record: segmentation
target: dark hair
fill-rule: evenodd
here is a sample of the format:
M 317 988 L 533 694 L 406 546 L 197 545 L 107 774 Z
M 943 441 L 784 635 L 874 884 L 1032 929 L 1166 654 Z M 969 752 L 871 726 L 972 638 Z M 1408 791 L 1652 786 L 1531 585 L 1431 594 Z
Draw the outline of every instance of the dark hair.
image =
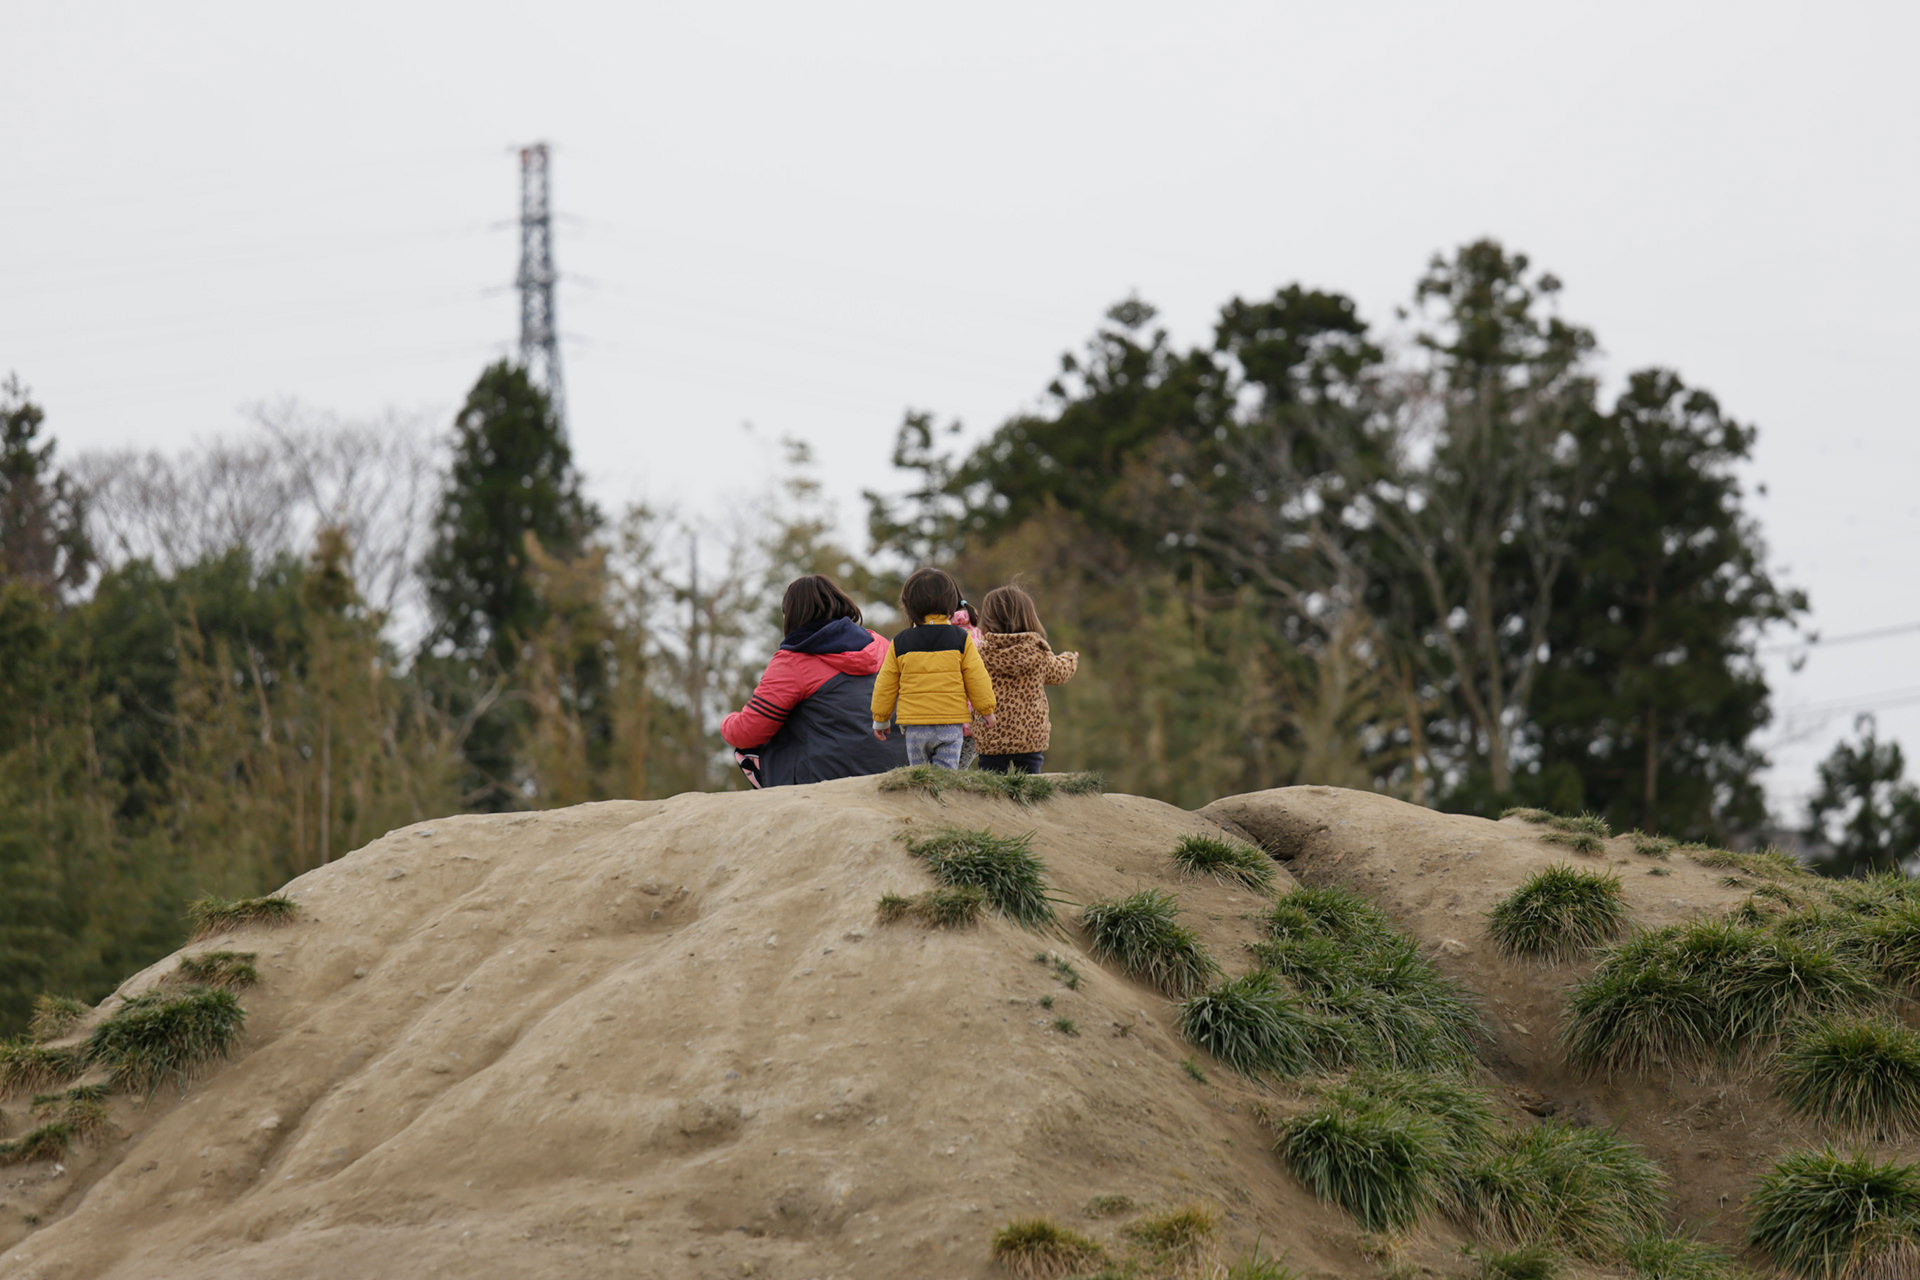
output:
M 789 634 L 799 629 L 839 618 L 847 618 L 856 623 L 862 622 L 862 611 L 832 580 L 822 575 L 809 575 L 794 580 L 787 588 L 782 601 L 783 631 Z
M 962 598 L 957 584 L 951 575 L 941 569 L 926 567 L 914 571 L 904 582 L 899 600 L 909 625 L 920 625 L 927 616 L 939 615 L 950 616 L 959 606 Z
M 1046 639 L 1046 631 L 1039 618 L 1035 604 L 1029 594 L 1019 586 L 1002 586 L 989 591 L 983 599 L 979 617 L 980 625 L 984 631 L 1002 634 L 1033 632 Z

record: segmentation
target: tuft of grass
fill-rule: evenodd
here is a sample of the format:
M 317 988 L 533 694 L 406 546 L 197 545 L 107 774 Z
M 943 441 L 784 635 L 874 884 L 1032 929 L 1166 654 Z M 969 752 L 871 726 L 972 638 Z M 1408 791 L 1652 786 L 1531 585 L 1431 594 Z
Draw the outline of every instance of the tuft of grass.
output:
M 1030 835 L 1003 837 L 986 830 L 942 829 L 919 839 L 909 839 L 907 851 L 926 862 L 933 874 L 947 886 L 978 888 L 997 912 L 1030 929 L 1053 924 L 1057 918 L 1044 879 L 1044 864 L 1031 852 Z
M 1019 1280 L 1050 1280 L 1095 1266 L 1105 1260 L 1104 1250 L 1093 1240 L 1056 1224 L 1044 1217 L 1014 1220 L 994 1234 L 991 1256 Z
M 1770 1067 L 1781 1096 L 1796 1114 L 1854 1131 L 1896 1138 L 1920 1130 L 1920 1033 L 1887 1019 L 1854 1017 L 1813 1023 L 1776 1055 Z
M 1681 844 L 1675 849 L 1698 865 L 1713 869 L 1728 869 L 1741 871 L 1758 878 L 1787 881 L 1811 881 L 1816 878 L 1797 859 L 1776 849 L 1738 852 L 1701 844 Z
M 1194 1058 L 1190 1056 L 1182 1060 L 1181 1065 L 1184 1072 L 1192 1079 L 1200 1083 L 1208 1083 L 1208 1078 L 1205 1072 Z
M 28 1032 L 35 1041 L 46 1041 L 56 1039 L 65 1034 L 89 1012 L 89 1006 L 74 998 L 43 993 L 34 998 Z
M 1556 1280 L 1564 1274 L 1562 1259 L 1552 1247 L 1544 1243 L 1535 1243 L 1510 1250 L 1480 1255 L 1476 1280 Z
M 76 1138 L 73 1126 L 65 1121 L 54 1121 L 39 1126 L 17 1139 L 0 1142 L 0 1166 L 26 1163 L 38 1160 L 58 1160 L 66 1155 Z
M 1500 820 L 1511 818 L 1517 818 L 1534 825 L 1551 825 L 1558 821 L 1557 815 L 1543 809 L 1528 807 L 1511 807 L 1502 811 L 1499 816 Z
M 1275 940 L 1284 940 L 1301 933 L 1322 935 L 1342 944 L 1375 946 L 1399 937 L 1388 917 L 1374 903 L 1336 886 L 1299 886 L 1278 900 L 1259 920 L 1266 933 Z
M 1656 1228 L 1666 1208 L 1666 1176 L 1651 1159 L 1612 1130 L 1580 1128 L 1550 1122 L 1502 1135 L 1481 1158 L 1469 1164 L 1460 1179 L 1463 1217 L 1484 1237 L 1515 1243 L 1556 1240 L 1582 1257 L 1603 1258 L 1618 1250 L 1622 1241 L 1639 1237 Z
M 1499 950 L 1510 956 L 1549 958 L 1573 956 L 1618 935 L 1626 918 L 1619 876 L 1560 865 L 1541 869 L 1489 911 L 1488 931 Z
M 1599 816 L 1590 812 L 1583 812 L 1579 815 L 1557 818 L 1554 823 L 1557 829 L 1565 832 L 1589 834 L 1602 839 L 1610 838 L 1612 834 L 1609 824 Z
M 1123 1227 L 1122 1234 L 1137 1245 L 1153 1253 L 1161 1260 L 1191 1258 L 1217 1227 L 1218 1219 L 1214 1211 L 1204 1205 L 1190 1204 L 1142 1218 Z
M 1810 1280 L 1911 1276 L 1920 1262 L 1920 1165 L 1873 1161 L 1866 1153 L 1844 1158 L 1830 1149 L 1788 1153 L 1761 1180 L 1749 1200 L 1748 1244 L 1768 1253 L 1779 1270 Z
M 75 1139 L 86 1139 L 106 1128 L 111 1117 L 105 1085 L 92 1084 L 72 1087 L 60 1093 L 35 1096 L 31 1104 L 35 1117 L 43 1122 L 60 1122 L 67 1125 Z
M 1573 1062 L 1590 1070 L 1640 1072 L 1659 1065 L 1677 1066 L 1769 1049 L 1799 1019 L 1850 1011 L 1873 1001 L 1879 994 L 1871 975 L 1860 963 L 1842 954 L 1829 939 L 1725 921 L 1701 920 L 1638 936 L 1608 950 L 1593 974 L 1570 989 L 1568 1023 L 1562 1039 Z
M 1298 1280 L 1297 1274 L 1264 1250 L 1257 1240 L 1251 1249 L 1234 1260 L 1220 1275 L 1219 1280 Z
M 93 1031 L 85 1045 L 88 1060 L 108 1067 L 114 1088 L 151 1092 L 169 1081 L 186 1079 L 204 1064 L 227 1055 L 239 1036 L 246 1014 L 231 991 L 193 988 L 177 993 L 149 992 L 129 999 Z
M 1089 1201 L 1083 1211 L 1088 1217 L 1099 1219 L 1119 1216 L 1133 1212 L 1138 1206 L 1133 1199 L 1123 1194 L 1097 1195 Z
M 1058 980 L 1070 990 L 1078 990 L 1082 981 L 1082 974 L 1064 957 L 1055 952 L 1043 951 L 1035 954 L 1035 961 L 1049 966 Z
M 1078 1036 L 1079 1032 L 1075 1020 L 1062 1016 L 1054 1019 L 1051 1025 L 1056 1032 L 1068 1036 Z
M 1177 998 L 1192 995 L 1205 987 L 1209 980 L 1220 973 L 1220 965 L 1209 955 L 1193 931 L 1177 923 L 1178 903 L 1172 896 L 1158 889 L 1147 889 L 1127 897 L 1095 903 L 1085 908 L 1081 919 L 1088 932 L 1094 958 L 1117 962 L 1130 976 Z
M 1275 875 L 1273 861 L 1263 850 L 1240 841 L 1202 834 L 1190 834 L 1180 838 L 1169 856 L 1178 869 L 1191 876 L 1208 876 L 1264 893 L 1272 892 Z
M 975 769 L 949 770 L 930 765 L 914 765 L 893 770 L 881 776 L 878 788 L 883 791 L 920 791 L 941 800 L 947 792 L 1007 798 L 1026 805 L 1039 803 L 1059 794 L 1081 795 L 1100 791 L 1102 783 L 1098 774 L 1032 775 L 1021 773 L 1002 773 Z
M 1636 830 L 1625 834 L 1634 853 L 1644 856 L 1660 859 L 1667 859 L 1677 846 L 1677 842 L 1672 838 Z
M 1311 1012 L 1298 998 L 1279 987 L 1270 973 L 1257 971 L 1226 981 L 1178 1006 L 1182 1036 L 1236 1072 L 1252 1077 L 1272 1074 L 1291 1078 L 1325 1066 L 1330 1028 L 1326 1020 Z
M 1370 1231 L 1392 1231 L 1412 1226 L 1436 1207 L 1451 1148 L 1444 1130 L 1433 1117 L 1363 1099 L 1353 1106 L 1334 1101 L 1282 1123 L 1275 1151 L 1291 1173 L 1322 1199 L 1338 1204 Z
M 916 899 L 912 897 L 889 893 L 882 895 L 877 904 L 877 917 L 880 923 L 885 924 L 895 923 L 911 917 L 914 913 Z
M 1542 834 L 1541 839 L 1546 842 L 1570 848 L 1576 853 L 1587 854 L 1597 854 L 1604 850 L 1604 842 L 1602 837 L 1587 831 L 1575 830 L 1555 830 Z
M 1487 1091 L 1442 1076 L 1412 1071 L 1365 1070 L 1356 1073 L 1330 1093 L 1329 1100 L 1352 1109 L 1368 1104 L 1393 1106 L 1432 1118 L 1441 1125 L 1452 1154 L 1462 1161 L 1484 1152 L 1495 1137 L 1494 1107 Z
M 208 894 L 188 904 L 187 914 L 194 926 L 192 940 L 206 937 L 213 934 L 250 925 L 271 925 L 289 923 L 297 911 L 297 904 L 283 895 L 276 894 L 254 898 L 230 899 Z
M 976 922 L 987 901 L 985 893 L 977 887 L 963 886 L 936 889 L 919 895 L 915 905 L 917 914 L 930 928 L 959 928 L 969 926 Z
M 253 985 L 259 978 L 254 962 L 257 953 L 248 952 L 213 951 L 198 955 L 182 957 L 177 972 L 179 978 L 190 983 L 215 988 L 238 988 Z
M 1723 1250 L 1695 1239 L 1652 1233 L 1627 1242 L 1620 1257 L 1638 1280 L 1741 1280 L 1746 1274 Z
M 1909 996 L 1920 994 L 1920 905 L 1896 902 L 1888 910 L 1871 916 L 1859 924 L 1854 935 L 1868 961 L 1888 985 Z
M 0 1041 L 0 1096 L 21 1092 L 30 1092 L 63 1082 L 80 1074 L 85 1065 L 83 1053 L 75 1049 L 49 1047 L 24 1038 Z

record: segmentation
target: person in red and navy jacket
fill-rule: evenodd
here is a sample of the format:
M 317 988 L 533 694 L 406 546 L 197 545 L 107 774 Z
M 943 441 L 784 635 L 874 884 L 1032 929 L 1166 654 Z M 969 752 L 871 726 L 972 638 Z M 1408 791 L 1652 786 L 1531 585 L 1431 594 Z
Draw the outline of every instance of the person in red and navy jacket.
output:
M 861 609 L 826 576 L 810 575 L 791 582 L 781 602 L 785 637 L 743 710 L 727 715 L 720 730 L 744 773 L 755 787 L 796 784 L 881 772 L 907 764 L 904 737 L 897 728 L 880 741 L 871 732 L 869 717 L 875 678 L 887 654 L 889 640 L 863 627 Z

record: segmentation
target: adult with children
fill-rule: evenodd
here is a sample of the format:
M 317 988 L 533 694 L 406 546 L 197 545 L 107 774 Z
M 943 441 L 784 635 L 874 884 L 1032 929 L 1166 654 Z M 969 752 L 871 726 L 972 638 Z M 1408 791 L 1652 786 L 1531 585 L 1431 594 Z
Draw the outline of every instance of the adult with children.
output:
M 971 714 L 980 724 L 994 724 L 995 692 L 970 631 L 951 620 L 963 601 L 955 580 L 942 569 L 922 568 L 909 575 L 902 587 L 900 602 L 909 626 L 892 639 L 875 682 L 871 710 L 874 737 L 883 739 L 896 719 L 905 735 L 909 762 L 956 770 L 960 764 L 964 725 Z
M 735 750 L 735 759 L 754 787 L 788 785 L 883 772 L 907 763 L 903 734 L 871 735 L 868 718 L 877 677 L 888 654 L 889 641 L 862 625 L 862 610 L 828 577 L 808 574 L 791 582 L 782 600 L 783 639 L 744 708 L 724 718 L 721 737 Z

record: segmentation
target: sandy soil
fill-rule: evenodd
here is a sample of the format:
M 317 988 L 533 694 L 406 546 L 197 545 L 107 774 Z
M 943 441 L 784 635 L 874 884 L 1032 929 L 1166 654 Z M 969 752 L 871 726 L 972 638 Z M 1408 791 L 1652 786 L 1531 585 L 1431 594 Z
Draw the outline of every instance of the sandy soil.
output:
M 1178 836 L 1228 823 L 1272 845 L 1301 882 L 1343 882 L 1374 897 L 1487 1005 L 1493 1075 L 1518 1123 L 1544 1111 L 1621 1124 L 1675 1173 L 1683 1214 L 1727 1231 L 1757 1161 L 1799 1134 L 1756 1087 L 1721 1079 L 1595 1084 L 1568 1076 L 1555 1051 L 1560 993 L 1581 966 L 1514 965 L 1494 956 L 1482 933 L 1484 910 L 1537 866 L 1578 859 L 1520 824 L 1448 816 L 1361 793 L 1302 787 L 1223 800 L 1196 814 L 1129 796 L 1062 797 L 1028 809 L 1004 800 L 880 793 L 871 778 L 815 786 L 436 821 L 399 830 L 287 887 L 302 909 L 293 924 L 208 938 L 188 950 L 256 950 L 261 972 L 240 1051 L 186 1088 L 114 1103 L 115 1130 L 65 1161 L 0 1169 L 0 1275 L 12 1280 L 317 1280 L 321 1277 L 991 1277 L 990 1236 L 1012 1218 L 1041 1213 L 1111 1242 L 1121 1221 L 1086 1217 L 1092 1197 L 1123 1195 L 1149 1208 L 1204 1202 L 1222 1213 L 1221 1258 L 1261 1241 L 1306 1277 L 1382 1275 L 1378 1244 L 1279 1170 L 1259 1114 L 1301 1107 L 1304 1094 L 1251 1087 L 1202 1057 L 1207 1082 L 1189 1076 L 1170 1000 L 1088 959 L 1076 929 L 1038 935 L 996 919 L 962 932 L 875 922 L 878 896 L 932 887 L 901 837 L 948 823 L 1032 835 L 1071 924 L 1078 904 L 1152 885 L 1172 888 L 1213 952 L 1238 973 L 1260 901 L 1246 890 L 1176 877 L 1165 858 Z M 1732 904 L 1745 891 L 1676 856 L 1661 876 L 1617 841 L 1599 861 L 1620 870 L 1638 921 L 1651 926 Z M 1472 1268 L 1443 1224 L 1420 1232 L 1385 1259 L 1409 1274 L 1464 1275 Z M 173 957 L 127 981 L 120 996 L 145 990 L 175 968 Z M 1074 991 L 1038 955 L 1053 951 L 1085 976 Z M 17 1132 L 24 1099 L 4 1105 Z

